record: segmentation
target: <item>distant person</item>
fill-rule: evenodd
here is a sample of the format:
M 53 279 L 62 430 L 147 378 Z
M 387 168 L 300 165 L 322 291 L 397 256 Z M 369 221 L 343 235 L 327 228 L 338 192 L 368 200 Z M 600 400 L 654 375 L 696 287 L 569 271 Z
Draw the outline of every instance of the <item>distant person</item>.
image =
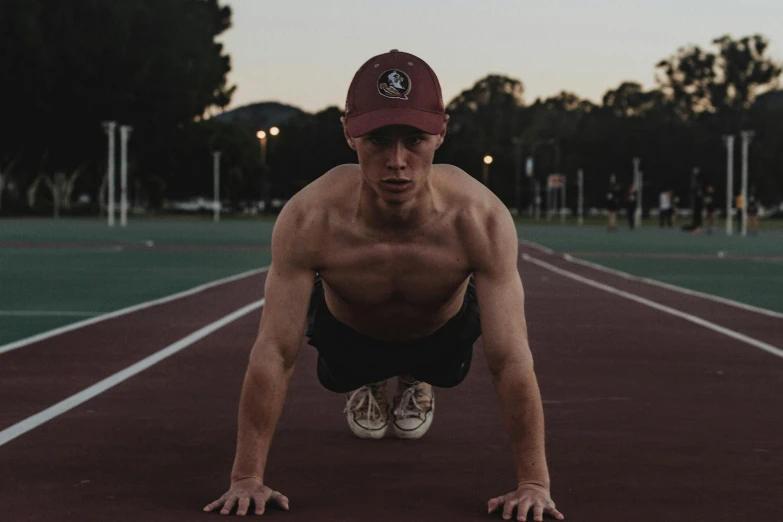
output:
M 755 188 L 752 188 L 748 196 L 748 207 L 747 211 L 748 217 L 748 232 L 752 235 L 757 235 L 759 230 L 759 205 L 756 193 Z
M 737 227 L 737 231 L 741 233 L 742 229 L 742 216 L 744 205 L 744 200 L 743 193 L 740 191 L 735 197 L 734 207 L 736 212 Z
M 704 193 L 701 186 L 697 185 L 693 192 L 693 214 L 690 229 L 693 234 L 700 234 L 703 225 L 704 199 Z
M 237 507 L 237 515 L 264 513 L 266 503 L 289 509 L 289 498 L 270 487 L 275 477 L 267 468 L 267 458 L 305 335 L 318 355 L 315 371 L 322 387 L 346 396 L 344 419 L 357 438 L 381 439 L 388 433 L 400 439 L 420 439 L 429 429 L 435 413 L 434 387 L 455 387 L 464 380 L 471 366 L 474 342 L 482 335 L 485 358 L 508 431 L 509 454 L 503 456 L 516 473 L 511 492 L 488 500 L 488 512 L 502 511 L 504 519 L 549 516 L 563 520 L 552 499 L 545 450 L 544 413 L 527 334 L 523 285 L 518 270 L 518 239 L 512 216 L 499 198 L 460 168 L 432 161 L 447 133 L 447 119 L 439 82 L 429 65 L 414 55 L 394 50 L 369 59 L 355 74 L 349 88 L 342 124 L 347 145 L 357 154 L 358 163 L 338 165 L 295 194 L 283 207 L 272 233 L 272 263 L 266 279 L 264 311 L 250 355 L 239 400 L 236 450 L 228 491 L 203 509 L 228 515 Z M 347 456 L 331 451 L 328 432 L 321 426 L 306 426 L 333 467 L 345 466 L 345 459 L 367 459 L 364 447 Z M 421 469 L 401 469 L 398 462 L 376 464 L 395 469 L 400 479 L 394 485 L 403 500 L 423 493 L 405 489 L 405 477 Z M 357 477 L 361 489 L 335 501 L 350 504 L 354 495 L 374 495 L 368 488 L 389 486 L 370 477 Z M 474 456 L 466 454 L 463 474 L 487 463 L 469 462 Z M 390 405 L 386 393 L 387 380 L 397 381 Z M 466 428 L 473 428 L 470 410 L 461 411 Z M 466 489 L 457 496 L 471 500 L 477 492 Z M 400 452 L 432 452 L 399 446 Z
M 616 231 L 616 215 L 620 205 L 620 188 L 616 181 L 616 177 L 613 173 L 610 177 L 610 183 L 606 195 L 606 205 L 608 213 L 608 231 Z
M 627 218 L 630 230 L 634 230 L 635 226 L 635 217 L 637 205 L 637 191 L 632 185 L 627 192 L 625 205 L 626 209 Z
M 675 228 L 678 217 L 679 206 L 680 202 L 680 198 L 675 195 L 674 191 L 670 191 L 671 207 L 670 226 Z
M 705 190 L 704 199 L 704 204 L 706 211 L 708 230 L 708 234 L 713 234 L 715 228 L 717 208 L 714 196 L 714 189 L 712 185 L 708 184 Z
M 659 228 L 671 227 L 671 211 L 672 207 L 671 196 L 671 192 L 667 190 L 659 193 Z

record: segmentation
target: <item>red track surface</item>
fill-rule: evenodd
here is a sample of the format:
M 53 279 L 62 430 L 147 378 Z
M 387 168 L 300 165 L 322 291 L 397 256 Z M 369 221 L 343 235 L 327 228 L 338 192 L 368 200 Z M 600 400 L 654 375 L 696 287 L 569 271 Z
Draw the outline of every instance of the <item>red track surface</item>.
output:
M 780 499 L 783 484 L 783 419 L 779 408 L 783 390 L 783 360 L 710 330 L 523 262 L 520 267 L 525 285 L 530 336 L 547 419 L 547 443 L 554 498 L 568 520 L 676 521 L 783 520 Z M 215 520 L 220 515 L 200 513 L 200 508 L 224 492 L 233 456 L 238 396 L 248 355 L 256 333 L 258 313 L 252 313 L 74 409 L 0 447 L 0 501 L 2 521 L 172 521 Z M 466 382 L 452 390 L 437 390 L 438 410 L 432 429 L 421 441 L 364 441 L 351 437 L 342 415 L 343 397 L 322 389 L 314 376 L 315 349 L 304 346 L 272 450 L 267 477 L 270 485 L 291 498 L 291 512 L 273 511 L 264 516 L 273 520 L 382 521 L 488 520 L 485 501 L 512 489 L 514 482 L 509 446 L 481 350 Z M 0 430 L 133 363 L 227 313 L 262 297 L 261 277 L 255 277 L 55 337 L 0 356 Z M 783 346 L 783 321 L 619 278 L 527 249 L 532 256 L 593 279 L 694 314 L 776 346 Z

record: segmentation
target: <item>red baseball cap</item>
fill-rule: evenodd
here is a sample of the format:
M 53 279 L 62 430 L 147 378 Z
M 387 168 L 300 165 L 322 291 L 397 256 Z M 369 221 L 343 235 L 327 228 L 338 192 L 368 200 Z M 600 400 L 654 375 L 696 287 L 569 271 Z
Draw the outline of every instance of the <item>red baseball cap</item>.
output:
M 356 137 L 364 135 L 380 127 L 398 124 L 413 126 L 429 134 L 441 134 L 446 124 L 445 109 L 440 85 L 436 75 L 427 63 L 414 55 L 394 49 L 387 53 L 376 56 L 367 61 L 356 73 L 350 85 L 346 101 L 345 120 L 349 136 Z

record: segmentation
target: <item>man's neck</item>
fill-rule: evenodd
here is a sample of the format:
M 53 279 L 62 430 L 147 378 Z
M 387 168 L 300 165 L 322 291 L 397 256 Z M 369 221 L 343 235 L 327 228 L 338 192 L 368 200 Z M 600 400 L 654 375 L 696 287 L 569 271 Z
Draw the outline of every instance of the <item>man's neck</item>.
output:
M 356 214 L 357 219 L 371 229 L 383 233 L 404 233 L 417 230 L 428 223 L 439 213 L 431 186 L 427 186 L 412 200 L 400 204 L 390 203 L 385 201 L 369 190 L 363 188 Z

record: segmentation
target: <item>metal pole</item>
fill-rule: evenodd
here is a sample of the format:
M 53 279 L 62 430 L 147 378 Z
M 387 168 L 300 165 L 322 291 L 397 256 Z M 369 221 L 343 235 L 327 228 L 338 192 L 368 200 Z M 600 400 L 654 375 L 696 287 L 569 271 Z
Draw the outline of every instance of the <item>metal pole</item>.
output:
M 727 170 L 726 193 L 726 234 L 730 237 L 733 233 L 733 218 L 732 214 L 733 204 L 733 176 L 734 154 L 734 146 L 735 136 L 731 135 L 724 135 L 723 140 L 727 149 Z
M 485 163 L 484 162 L 483 167 L 482 176 L 483 184 L 487 187 L 488 187 L 489 179 L 489 164 Z
M 584 176 L 583 169 L 578 169 L 577 173 L 578 193 L 577 211 L 578 217 L 578 225 L 583 227 L 583 214 L 584 210 L 583 206 L 584 200 Z
M 213 180 L 214 196 L 213 213 L 214 211 L 213 220 L 218 223 L 220 219 L 220 212 L 221 208 L 219 191 L 220 181 L 220 162 L 221 152 L 216 150 L 213 154 Z
M 521 206 L 521 193 L 522 159 L 522 140 L 517 137 L 513 138 L 515 157 L 514 155 L 515 165 L 515 170 L 514 205 L 517 210 L 518 215 L 521 215 L 522 211 Z
M 120 126 L 121 152 L 120 175 L 121 182 L 120 193 L 120 223 L 121 227 L 127 227 L 127 212 L 128 208 L 127 189 L 127 144 L 132 128 L 131 126 L 127 125 Z
M 634 156 L 633 160 L 634 176 L 634 182 L 637 196 L 635 213 L 634 218 L 634 223 L 637 228 L 641 227 L 642 210 L 641 197 L 642 176 L 639 169 L 640 163 L 640 158 Z
M 563 175 L 562 178 L 561 196 L 562 198 L 560 213 L 561 213 L 561 222 L 565 224 L 567 209 L 568 211 L 567 202 L 567 176 Z
M 742 143 L 742 199 L 743 203 L 742 214 L 742 223 L 741 234 L 743 237 L 747 235 L 747 219 L 748 197 L 747 193 L 748 177 L 748 150 L 749 144 L 755 134 L 755 131 L 741 131 Z
M 109 227 L 115 226 L 115 210 L 114 206 L 115 188 L 115 137 L 116 121 L 103 122 L 104 129 L 108 136 L 108 147 L 107 170 L 108 185 L 107 192 L 107 223 Z
M 535 182 L 535 220 L 539 220 L 541 212 L 541 196 L 540 183 L 537 179 Z

